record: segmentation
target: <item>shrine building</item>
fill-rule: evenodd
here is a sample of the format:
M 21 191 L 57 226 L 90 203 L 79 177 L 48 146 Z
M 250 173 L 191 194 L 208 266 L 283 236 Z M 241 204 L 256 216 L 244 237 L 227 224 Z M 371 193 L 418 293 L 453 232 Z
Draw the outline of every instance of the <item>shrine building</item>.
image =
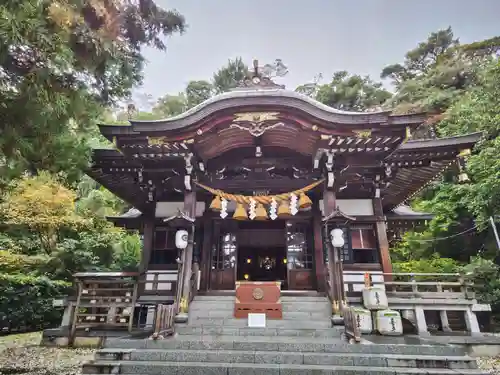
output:
M 353 112 L 337 110 L 299 93 L 287 90 L 256 74 L 235 90 L 218 95 L 179 115 L 162 120 L 130 120 L 130 125 L 99 125 L 100 133 L 115 145 L 115 149 L 94 149 L 89 176 L 134 207 L 127 214 L 110 218 L 117 226 L 138 230 L 144 236 L 140 272 L 151 284 L 145 290 L 153 288 L 153 277 L 172 283 L 154 287 L 158 293 L 173 300 L 181 295 L 189 300 L 190 284 L 194 280 L 196 292 L 208 294 L 235 290 L 236 282 L 280 282 L 282 291 L 308 291 L 327 292 L 334 269 L 328 265 L 331 229 L 341 228 L 344 241 L 340 252 L 342 276 L 333 280 L 341 290 L 348 281 L 362 280 L 365 272 L 381 277 L 392 272 L 389 244 L 393 234 L 433 217 L 413 212 L 405 203 L 449 168 L 460 168 L 461 160 L 479 139 L 479 134 L 437 139 L 413 140 L 411 136 L 426 120 L 426 114 L 397 115 L 389 111 Z M 180 250 L 175 237 L 181 227 L 186 230 L 185 249 Z M 181 273 L 179 264 L 185 264 L 185 270 Z

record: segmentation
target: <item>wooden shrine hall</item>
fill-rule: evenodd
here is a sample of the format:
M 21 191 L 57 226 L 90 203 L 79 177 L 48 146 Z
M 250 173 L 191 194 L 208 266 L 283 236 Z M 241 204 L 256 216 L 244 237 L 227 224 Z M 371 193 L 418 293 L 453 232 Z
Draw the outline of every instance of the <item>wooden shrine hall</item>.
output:
M 373 274 L 391 273 L 392 268 L 389 253 L 388 227 L 429 217 L 416 214 L 407 209 L 402 214 L 397 211 L 406 201 L 449 168 L 462 168 L 464 159 L 481 135 L 476 134 L 444 139 L 412 140 L 410 135 L 427 120 L 425 114 L 397 115 L 387 111 L 356 113 L 336 110 L 298 93 L 286 90 L 257 75 L 237 89 L 214 97 L 180 115 L 163 120 L 147 121 L 130 120 L 130 125 L 100 125 L 100 132 L 117 148 L 93 150 L 93 163 L 87 174 L 134 207 L 127 214 L 109 219 L 119 226 L 140 231 L 144 237 L 140 273 L 148 279 L 148 274 L 154 272 L 172 283 L 157 293 L 189 301 L 193 283 L 198 294 L 234 290 L 239 282 L 280 282 L 281 290 L 326 292 L 331 284 L 328 280 L 335 271 L 328 261 L 331 229 L 341 228 L 345 240 L 340 252 L 343 276 L 332 280 L 336 284 L 359 278 L 368 270 Z M 184 249 L 180 250 L 176 238 L 180 229 L 184 230 Z

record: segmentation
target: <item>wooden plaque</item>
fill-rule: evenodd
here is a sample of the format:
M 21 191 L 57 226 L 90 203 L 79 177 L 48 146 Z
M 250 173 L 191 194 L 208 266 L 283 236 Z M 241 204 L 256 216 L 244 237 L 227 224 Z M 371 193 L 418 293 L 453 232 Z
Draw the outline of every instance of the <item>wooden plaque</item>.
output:
M 280 298 L 281 292 L 281 282 L 250 282 L 238 281 L 236 284 L 236 295 L 234 313 L 234 318 L 248 318 L 248 313 L 260 313 L 265 314 L 267 319 L 282 319 L 282 307 Z

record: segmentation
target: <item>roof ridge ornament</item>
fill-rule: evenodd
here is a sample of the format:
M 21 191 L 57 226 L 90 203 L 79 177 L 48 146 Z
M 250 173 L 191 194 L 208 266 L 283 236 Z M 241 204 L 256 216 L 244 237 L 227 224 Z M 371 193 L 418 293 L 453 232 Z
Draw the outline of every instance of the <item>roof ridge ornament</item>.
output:
M 286 86 L 277 84 L 271 79 L 274 77 L 283 77 L 288 73 L 288 69 L 281 59 L 276 59 L 273 64 L 266 64 L 260 68 L 257 59 L 253 59 L 253 70 L 248 71 L 245 78 L 238 83 L 236 90 L 244 88 L 267 89 L 265 88 L 278 89 L 284 89 Z

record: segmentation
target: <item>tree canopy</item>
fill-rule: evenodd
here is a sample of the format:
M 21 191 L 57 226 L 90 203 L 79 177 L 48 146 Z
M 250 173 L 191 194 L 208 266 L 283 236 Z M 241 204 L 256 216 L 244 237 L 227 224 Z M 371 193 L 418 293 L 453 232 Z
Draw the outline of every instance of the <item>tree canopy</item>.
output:
M 0 176 L 18 176 L 27 170 L 33 173 L 39 170 L 64 171 L 71 175 L 86 162 L 87 151 L 86 132 L 95 125 L 97 116 L 102 108 L 128 96 L 134 86 L 141 82 L 144 60 L 140 48 L 147 46 L 166 49 L 162 37 L 185 31 L 185 19 L 176 12 L 162 9 L 152 0 L 122 1 L 104 0 L 67 0 L 33 1 L 3 1 L 0 7 L 0 102 L 2 106 L 0 128 L 0 156 L 1 162 Z

